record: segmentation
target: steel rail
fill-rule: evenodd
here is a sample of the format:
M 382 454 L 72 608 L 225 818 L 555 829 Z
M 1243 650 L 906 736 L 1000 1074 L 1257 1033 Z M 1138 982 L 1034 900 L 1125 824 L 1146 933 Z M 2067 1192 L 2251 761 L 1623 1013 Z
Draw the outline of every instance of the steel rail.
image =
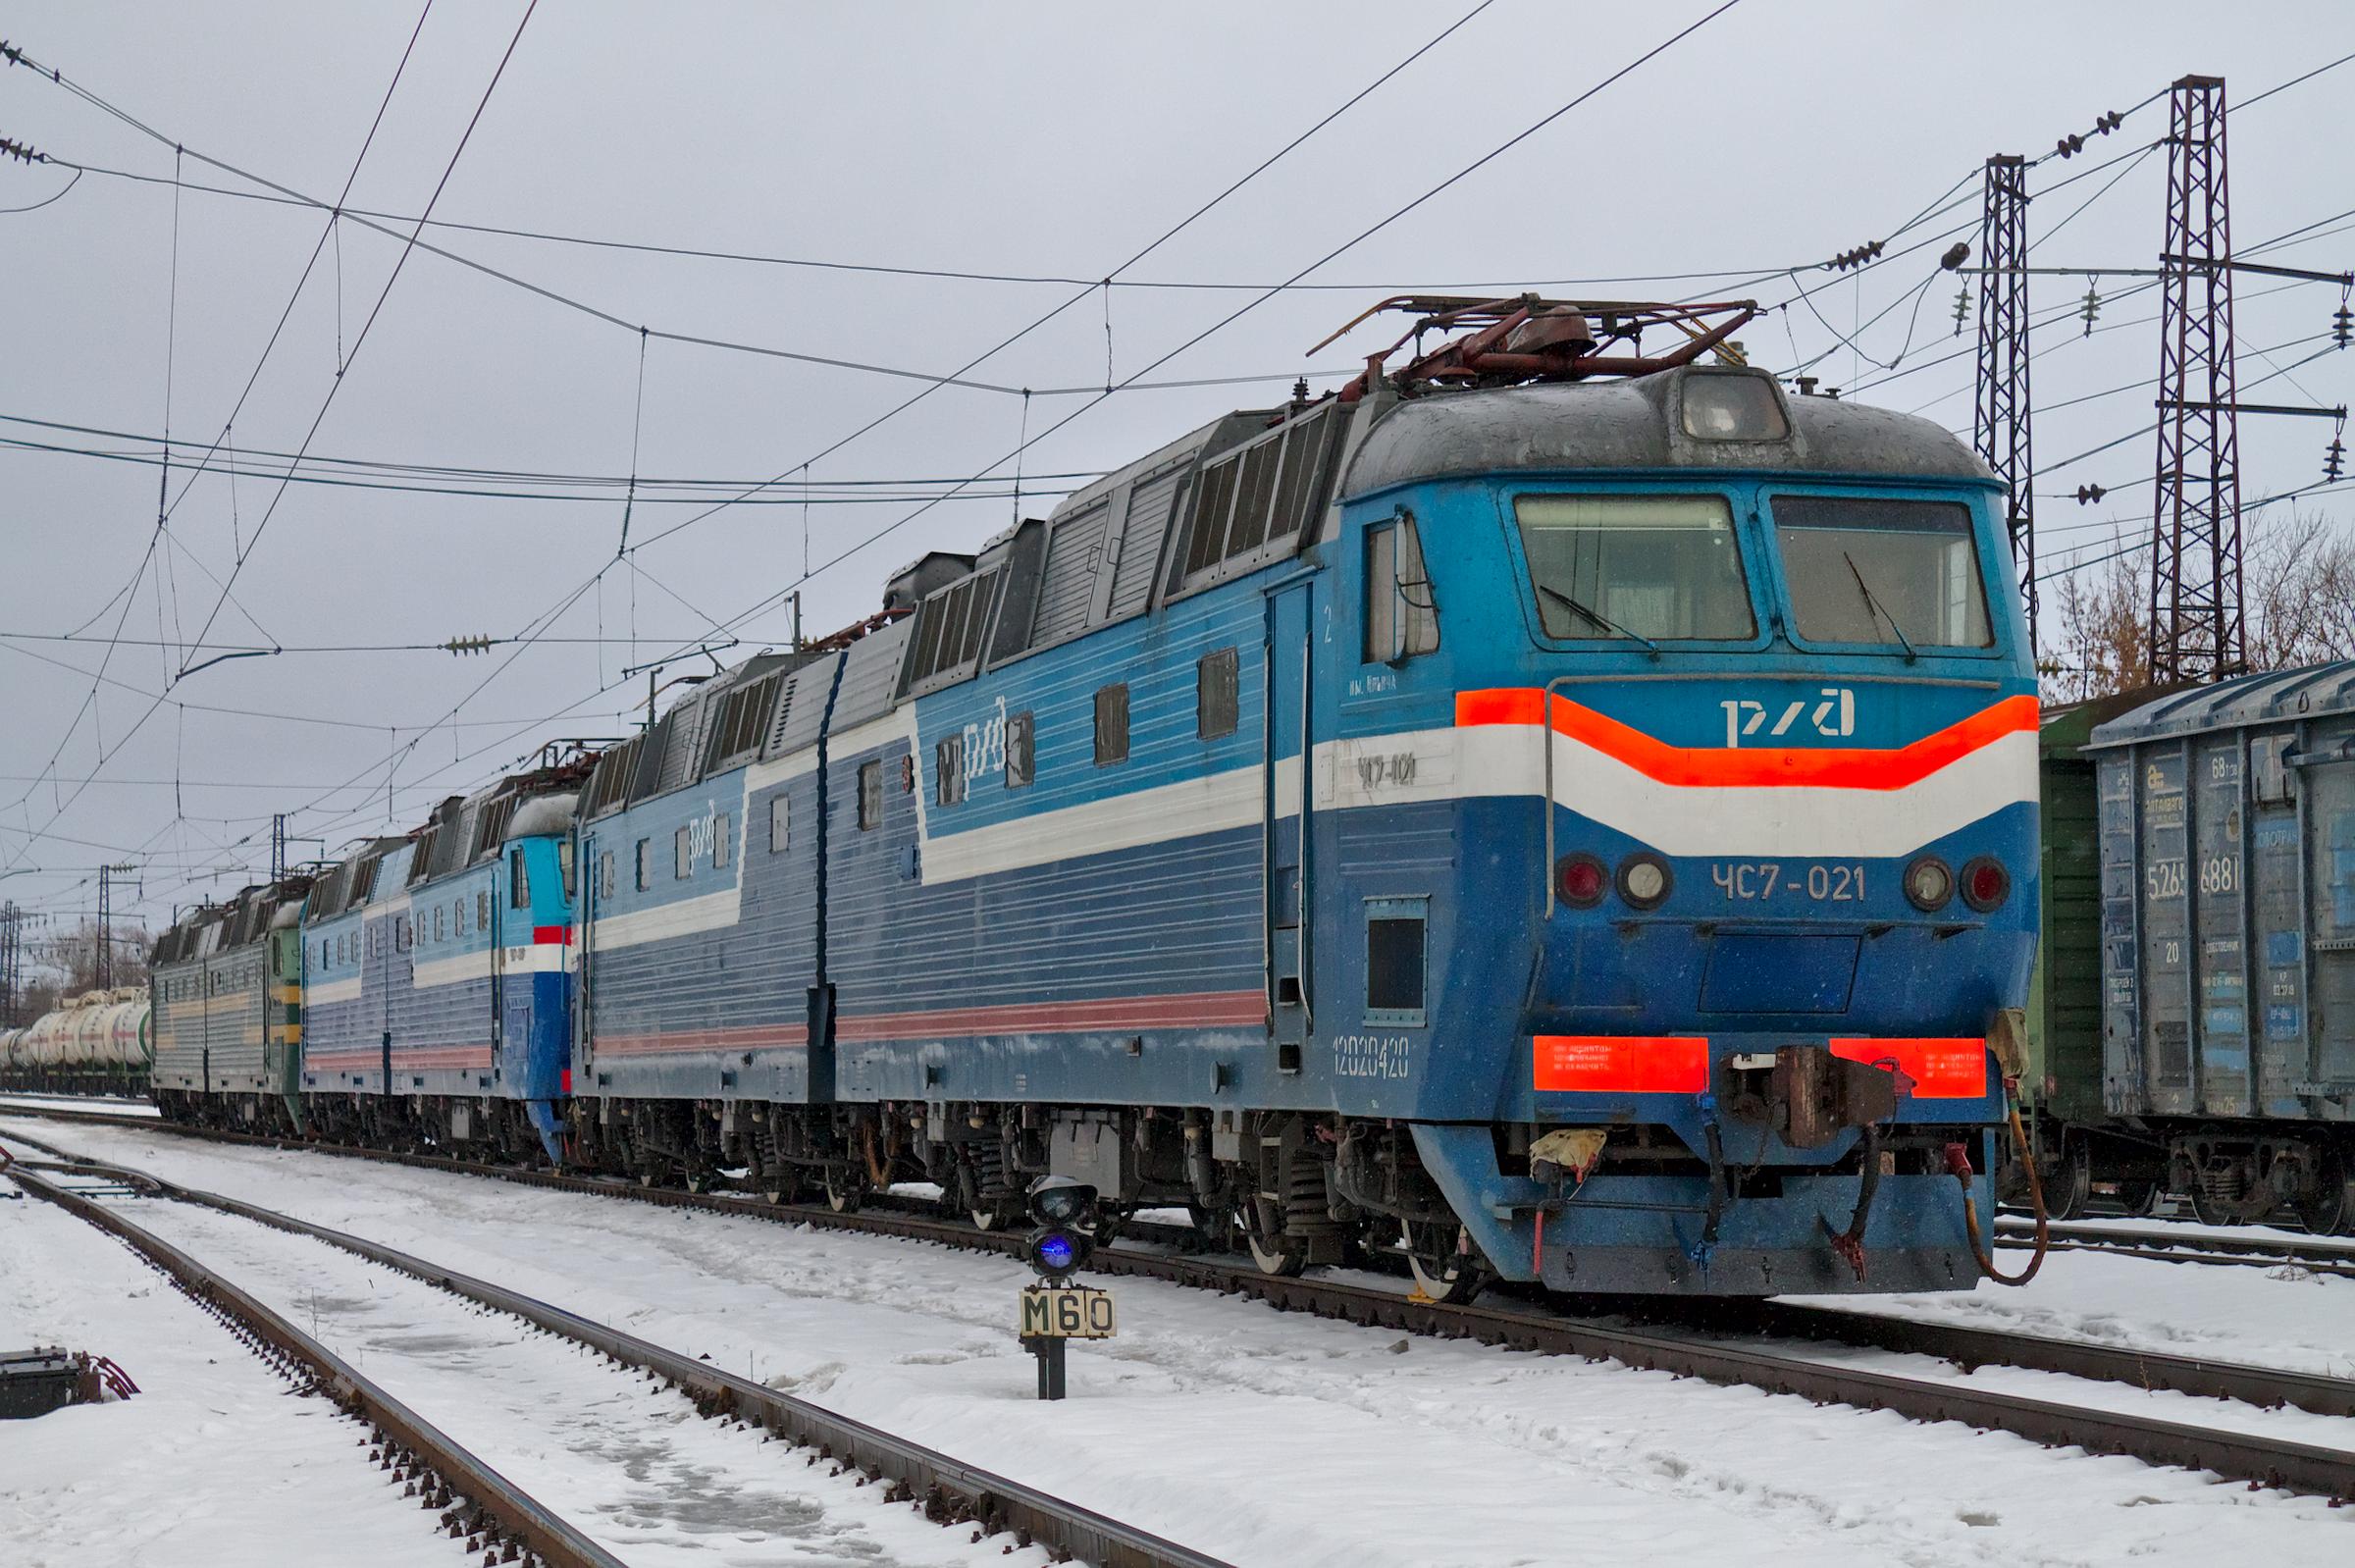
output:
M 1734 1314 L 1761 1333 L 1935 1357 L 1970 1371 L 1989 1366 L 2006 1366 L 2202 1397 L 2227 1399 L 2265 1408 L 2287 1406 L 2325 1415 L 2355 1418 L 2355 1380 L 2000 1330 L 1927 1321 L 1872 1312 L 1770 1300 Z
M 235 1198 L 188 1187 L 120 1165 L 102 1168 L 156 1183 L 165 1196 L 323 1242 L 591 1348 L 623 1366 L 653 1374 L 679 1387 L 706 1418 L 742 1420 L 824 1460 L 888 1485 L 886 1500 L 917 1502 L 927 1517 L 942 1525 L 975 1525 L 986 1535 L 1012 1533 L 1020 1547 L 1036 1543 L 1102 1568 L 1230 1568 L 1226 1562 L 1046 1492 L 731 1373 L 696 1356 L 667 1348 L 544 1301 L 376 1242 Z
M 371 1424 L 375 1456 L 430 1507 L 442 1507 L 441 1529 L 476 1545 L 521 1547 L 547 1568 L 627 1568 L 616 1557 L 269 1307 L 196 1259 L 139 1227 L 119 1210 L 101 1205 L 20 1165 L 8 1173 L 21 1187 L 128 1243 L 182 1286 L 200 1305 L 217 1310 L 255 1337 L 247 1342 L 308 1367 L 321 1391 L 347 1414 Z
M 2318 1272 L 2355 1278 L 2355 1246 L 2331 1242 L 2235 1237 L 2184 1232 L 2167 1226 L 2113 1227 L 2101 1224 L 2066 1223 L 2053 1226 L 2050 1245 L 2055 1249 L 2097 1251 L 2159 1261 L 2252 1267 L 2299 1266 Z M 2018 1223 L 1998 1220 L 1999 1229 L 2009 1234 L 1999 1245 L 2017 1246 Z
M 1687 1328 L 1635 1327 L 1494 1303 L 1450 1306 L 1385 1289 L 1321 1279 L 1270 1277 L 1247 1265 L 1193 1255 L 1109 1246 L 1093 1254 L 1091 1270 L 1247 1296 L 1278 1308 L 1436 1337 L 1459 1337 L 1535 1353 L 1567 1355 L 1899 1414 L 1920 1422 L 1959 1421 L 2047 1444 L 2216 1472 L 2230 1478 L 2336 1499 L 2355 1499 L 2355 1452 L 2220 1431 L 1906 1376 L 1838 1366 Z M 1933 1356 L 1968 1368 L 2001 1364 L 2201 1396 L 2346 1414 L 2355 1381 L 1783 1302 L 1712 1302 L 1713 1314 L 1756 1331 Z M 138 1119 L 73 1113 L 62 1119 L 185 1133 L 214 1140 L 309 1149 L 566 1190 L 1008 1254 L 1020 1252 L 1020 1237 L 908 1214 L 837 1212 L 822 1204 L 779 1204 L 431 1156 L 327 1145 Z

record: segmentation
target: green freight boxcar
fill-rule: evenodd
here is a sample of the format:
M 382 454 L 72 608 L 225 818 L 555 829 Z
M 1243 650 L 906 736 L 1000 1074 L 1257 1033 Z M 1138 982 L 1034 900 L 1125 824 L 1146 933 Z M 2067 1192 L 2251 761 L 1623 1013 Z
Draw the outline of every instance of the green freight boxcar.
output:
M 2355 1230 L 2355 661 L 2054 708 L 2043 723 L 2043 939 L 2031 1006 L 2029 1097 L 2049 1208 L 2064 1217 L 2102 1197 L 2138 1212 L 2164 1190 L 2212 1223 L 2289 1219 L 2315 1231 Z
M 2046 708 L 2041 723 L 2041 938 L 2028 1006 L 2028 1069 L 2021 1085 L 2050 1211 L 2059 1219 L 2081 1213 L 2097 1195 L 2136 1214 L 2147 1213 L 2163 1188 L 2165 1149 L 2113 1122 L 2104 1104 L 2101 868 L 2098 854 L 2096 765 L 2086 749 L 2097 727 L 2149 702 L 2154 694 L 2139 692 Z

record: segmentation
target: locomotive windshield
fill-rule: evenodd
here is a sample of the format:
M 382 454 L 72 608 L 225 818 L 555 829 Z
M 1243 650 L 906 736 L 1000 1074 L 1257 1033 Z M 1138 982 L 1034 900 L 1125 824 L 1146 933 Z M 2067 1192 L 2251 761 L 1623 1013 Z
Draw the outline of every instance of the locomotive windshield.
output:
M 1544 627 L 1548 636 L 1566 640 L 1745 640 L 1754 635 L 1755 623 L 1727 499 L 1714 496 L 1552 495 L 1521 495 L 1514 504 Z
M 1798 634 L 1807 642 L 1978 648 L 1990 646 L 1992 635 L 1968 508 L 1961 503 L 1897 499 L 1777 496 L 1770 502 Z

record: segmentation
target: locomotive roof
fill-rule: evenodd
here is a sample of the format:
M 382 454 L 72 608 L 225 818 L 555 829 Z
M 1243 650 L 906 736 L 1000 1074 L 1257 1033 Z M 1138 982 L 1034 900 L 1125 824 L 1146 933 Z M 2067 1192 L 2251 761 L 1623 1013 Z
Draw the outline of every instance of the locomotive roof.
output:
M 1341 493 L 1353 497 L 1415 480 L 1501 470 L 1706 468 L 1873 475 L 1994 483 L 1988 468 L 1946 429 L 1924 418 L 1825 396 L 1788 397 L 1765 372 L 1690 367 L 1631 379 L 1436 392 L 1400 401 L 1375 423 L 1348 467 Z M 1702 439 L 1687 434 L 1679 415 L 1687 386 L 1697 379 L 1736 376 L 1763 384 L 1785 412 L 1790 435 L 1778 440 Z
M 2355 661 L 2342 661 L 2288 670 L 2258 673 L 2179 691 L 2154 699 L 2093 731 L 2090 748 L 2118 747 L 2151 739 L 2283 721 L 2355 709 Z

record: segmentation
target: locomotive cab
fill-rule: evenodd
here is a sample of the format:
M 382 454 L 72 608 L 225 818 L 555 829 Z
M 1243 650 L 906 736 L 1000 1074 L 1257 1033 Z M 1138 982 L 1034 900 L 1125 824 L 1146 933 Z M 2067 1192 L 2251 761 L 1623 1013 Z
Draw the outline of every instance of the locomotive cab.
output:
M 1760 372 L 1697 366 L 1613 382 L 1438 391 L 1402 399 L 1376 418 L 1345 471 L 1336 547 L 1335 734 L 1313 803 L 1340 819 L 1331 853 L 1346 928 L 1326 934 L 1343 1006 L 1361 1003 L 1354 1056 L 1400 1069 L 1373 1099 L 1411 1122 L 1421 1163 L 1487 1262 L 1503 1276 L 1595 1291 L 1756 1291 L 1967 1287 L 1977 1277 L 1954 1170 L 1987 1171 L 2007 1070 L 1989 1049 L 2015 1036 L 2036 932 L 2036 708 L 2033 674 L 1990 474 L 1945 431 L 1907 416 L 1784 391 Z M 1420 854 L 1353 854 L 1378 824 Z

